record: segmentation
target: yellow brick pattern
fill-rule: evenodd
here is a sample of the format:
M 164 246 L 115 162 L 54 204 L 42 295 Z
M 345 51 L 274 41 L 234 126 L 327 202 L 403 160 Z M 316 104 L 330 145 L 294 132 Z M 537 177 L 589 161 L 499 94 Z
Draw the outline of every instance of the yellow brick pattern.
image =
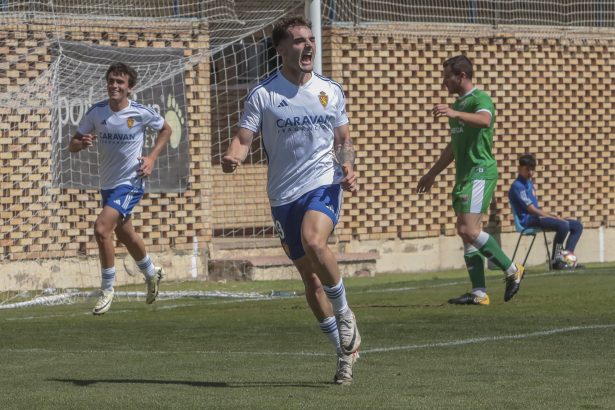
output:
M 97 246 L 93 234 L 93 225 L 100 210 L 98 192 L 51 188 L 51 114 L 47 108 L 12 108 L 2 107 L 0 111 L 0 162 L 1 166 L 0 233 L 1 259 L 8 260 L 65 257 L 97 254 Z M 170 249 L 191 249 L 192 238 L 196 236 L 201 243 L 209 238 L 211 227 L 211 196 L 207 195 L 211 187 L 211 131 L 209 66 L 206 59 L 195 66 L 187 67 L 185 75 L 190 147 L 190 188 L 184 194 L 153 194 L 144 196 L 132 222 L 141 234 L 150 253 Z M 185 58 L 207 49 L 208 39 L 207 32 L 192 22 L 179 23 L 171 29 L 165 25 L 165 32 L 156 24 L 122 22 L 116 27 L 98 27 L 73 21 L 68 27 L 47 26 L 43 20 L 28 27 L 27 32 L 19 22 L 0 31 L 0 54 L 4 57 L 0 66 L 0 87 L 3 92 L 18 92 L 20 87 L 33 81 L 47 70 L 51 61 L 47 41 L 61 32 L 66 40 L 109 46 L 132 48 L 184 48 Z M 39 102 L 51 98 L 48 94 L 30 96 L 28 103 L 32 107 L 44 106 Z M 118 251 L 125 251 L 118 243 Z M 17 56 L 27 56 L 21 60 Z
M 212 170 L 213 183 L 212 188 L 214 206 L 213 211 L 213 218 L 217 236 L 244 236 L 238 232 L 233 231 L 239 229 L 246 229 L 272 227 L 272 220 L 266 190 L 266 165 L 251 165 L 242 165 L 234 174 L 223 174 L 219 165 Z M 246 231 L 246 235 L 250 236 L 250 231 Z
M 448 57 L 463 53 L 475 62 L 475 83 L 490 93 L 497 109 L 497 119 L 494 151 L 499 164 L 500 180 L 488 220 L 490 230 L 514 231 L 506 193 L 515 178 L 518 156 L 527 152 L 535 153 L 539 162 L 536 184 L 541 205 L 558 214 L 580 218 L 588 228 L 615 222 L 614 94 L 612 90 L 615 41 L 604 39 L 517 38 L 508 34 L 497 37 L 470 37 L 403 34 L 403 27 L 392 27 L 389 34 L 343 30 L 328 30 L 324 36 L 324 71 L 345 87 L 353 137 L 357 148 L 361 188 L 357 195 L 347 196 L 343 220 L 337 232 L 341 240 L 411 238 L 454 233 L 455 217 L 450 204 L 450 193 L 454 179 L 452 166 L 439 177 L 430 194 L 421 196 L 414 193 L 418 180 L 429 169 L 449 140 L 447 120 L 433 118 L 429 113 L 434 104 L 454 101 L 442 87 L 441 63 Z
M 325 29 L 323 49 L 324 73 L 344 85 L 360 177 L 359 193 L 345 196 L 342 220 L 337 230 L 339 240 L 385 240 L 454 235 L 455 218 L 450 205 L 450 192 L 454 179 L 452 167 L 440 176 L 430 195 L 418 196 L 414 190 L 420 176 L 429 169 L 449 140 L 447 120 L 432 118 L 429 112 L 435 103 L 454 101 L 442 87 L 441 64 L 446 58 L 463 52 L 476 62 L 475 83 L 491 94 L 497 110 L 495 149 L 501 176 L 488 221 L 490 230 L 513 231 L 506 193 L 516 174 L 517 156 L 530 151 L 538 156 L 537 186 L 541 203 L 552 212 L 581 218 L 588 228 L 615 223 L 615 115 L 614 81 L 615 40 L 592 38 L 581 39 L 524 38 L 508 35 L 465 37 L 403 32 L 392 27 L 390 33 L 340 29 Z M 98 254 L 92 228 L 99 210 L 98 194 L 94 191 L 62 190 L 51 188 L 51 114 L 43 103 L 50 95 L 30 95 L 32 109 L 0 107 L 0 244 L 4 260 L 91 255 Z M 193 236 L 206 244 L 217 229 L 242 236 L 254 228 L 272 226 L 265 187 L 267 166 L 253 163 L 242 166 L 235 175 L 223 175 L 218 164 L 225 143 L 215 131 L 225 122 L 213 117 L 209 64 L 206 59 L 185 71 L 190 148 L 190 188 L 183 194 L 150 194 L 143 199 L 134 221 L 150 252 L 190 248 Z M 75 23 L 68 27 L 33 25 L 26 32 L 17 21 L 14 27 L 5 25 L 0 38 L 0 90 L 17 93 L 20 88 L 46 73 L 51 61 L 47 40 L 62 32 L 66 40 L 121 47 L 147 48 L 184 47 L 186 58 L 207 50 L 207 28 L 187 22 L 161 30 L 152 25 L 133 29 L 130 25 L 100 28 Z

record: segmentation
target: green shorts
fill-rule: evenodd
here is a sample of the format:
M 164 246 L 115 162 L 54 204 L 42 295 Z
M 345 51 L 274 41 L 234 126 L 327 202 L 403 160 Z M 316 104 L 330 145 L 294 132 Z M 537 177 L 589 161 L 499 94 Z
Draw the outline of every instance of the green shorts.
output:
M 479 214 L 485 214 L 489 208 L 493 194 L 497 185 L 497 179 L 475 179 L 460 183 L 455 185 L 452 195 L 453 207 L 456 215 L 467 213 Z

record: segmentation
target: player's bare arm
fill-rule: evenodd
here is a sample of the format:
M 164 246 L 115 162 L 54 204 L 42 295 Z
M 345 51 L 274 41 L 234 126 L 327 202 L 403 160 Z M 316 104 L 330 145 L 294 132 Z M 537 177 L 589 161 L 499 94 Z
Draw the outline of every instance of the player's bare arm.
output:
M 452 163 L 454 159 L 454 155 L 452 149 L 451 143 L 449 143 L 442 152 L 439 158 L 429 171 L 419 181 L 417 188 L 417 193 L 423 193 L 428 192 L 431 188 L 437 176 Z
M 154 146 L 148 156 L 143 156 L 138 159 L 142 161 L 141 166 L 138 172 L 139 176 L 144 177 L 149 176 L 152 172 L 156 161 L 161 152 L 168 143 L 172 134 L 172 130 L 168 123 L 165 121 L 162 128 L 159 132 Z
M 78 152 L 91 146 L 96 138 L 96 136 L 92 134 L 83 135 L 77 132 L 72 138 L 69 144 L 68 148 L 71 153 Z
M 447 117 L 457 119 L 471 126 L 479 128 L 489 128 L 491 125 L 491 115 L 489 112 L 483 111 L 475 113 L 467 113 L 454 110 L 447 104 L 437 104 L 432 110 L 432 114 L 436 117 Z
M 355 153 L 352 141 L 350 136 L 348 123 L 334 129 L 334 137 L 335 155 L 338 162 L 341 166 L 344 174 L 344 178 L 341 182 L 341 185 L 344 190 L 351 192 L 356 192 L 357 186 L 357 176 L 354 170 Z
M 233 173 L 239 165 L 246 159 L 254 136 L 254 132 L 245 128 L 240 128 L 238 134 L 233 139 L 222 159 L 222 169 L 224 173 Z

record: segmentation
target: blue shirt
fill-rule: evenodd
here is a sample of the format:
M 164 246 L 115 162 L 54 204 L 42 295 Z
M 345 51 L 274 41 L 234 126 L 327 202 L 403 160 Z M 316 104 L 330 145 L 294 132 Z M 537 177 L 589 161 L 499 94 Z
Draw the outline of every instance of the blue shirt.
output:
M 533 216 L 528 211 L 528 207 L 531 205 L 539 209 L 538 202 L 536 195 L 536 191 L 531 181 L 519 176 L 513 183 L 508 194 L 511 205 L 515 214 L 517 215 L 522 226 L 527 227 L 530 220 Z

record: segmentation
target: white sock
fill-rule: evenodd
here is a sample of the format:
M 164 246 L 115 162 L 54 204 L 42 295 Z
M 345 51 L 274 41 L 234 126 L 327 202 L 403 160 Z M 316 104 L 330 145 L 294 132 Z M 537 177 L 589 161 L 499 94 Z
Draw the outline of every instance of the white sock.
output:
M 153 277 L 155 273 L 155 267 L 149 255 L 146 255 L 144 259 L 140 261 L 135 261 L 138 266 L 140 270 L 144 275 L 148 279 Z
M 113 285 L 116 273 L 115 267 L 112 267 L 108 268 L 102 268 L 101 271 L 102 280 L 101 283 L 101 289 L 108 291 L 109 291 L 113 290 Z
M 470 254 L 475 252 L 479 252 L 479 250 L 474 246 L 473 245 L 464 243 L 464 255 Z
M 337 354 L 341 354 L 341 349 L 340 345 L 339 334 L 335 317 L 326 317 L 323 321 L 319 322 L 319 326 L 321 330 L 327 338 L 335 348 Z
M 490 236 L 489 234 L 483 231 L 482 230 L 474 241 L 472 245 L 476 248 L 479 249 L 483 247 L 487 242 L 489 240 Z
M 327 286 L 323 284 L 323 288 L 331 303 L 334 311 L 334 315 L 339 315 L 344 313 L 348 310 L 348 306 L 345 293 L 345 288 L 341 277 L 338 284 L 332 287 Z
M 508 276 L 512 275 L 516 273 L 518 269 L 514 262 L 513 262 L 506 271 L 507 276 Z

